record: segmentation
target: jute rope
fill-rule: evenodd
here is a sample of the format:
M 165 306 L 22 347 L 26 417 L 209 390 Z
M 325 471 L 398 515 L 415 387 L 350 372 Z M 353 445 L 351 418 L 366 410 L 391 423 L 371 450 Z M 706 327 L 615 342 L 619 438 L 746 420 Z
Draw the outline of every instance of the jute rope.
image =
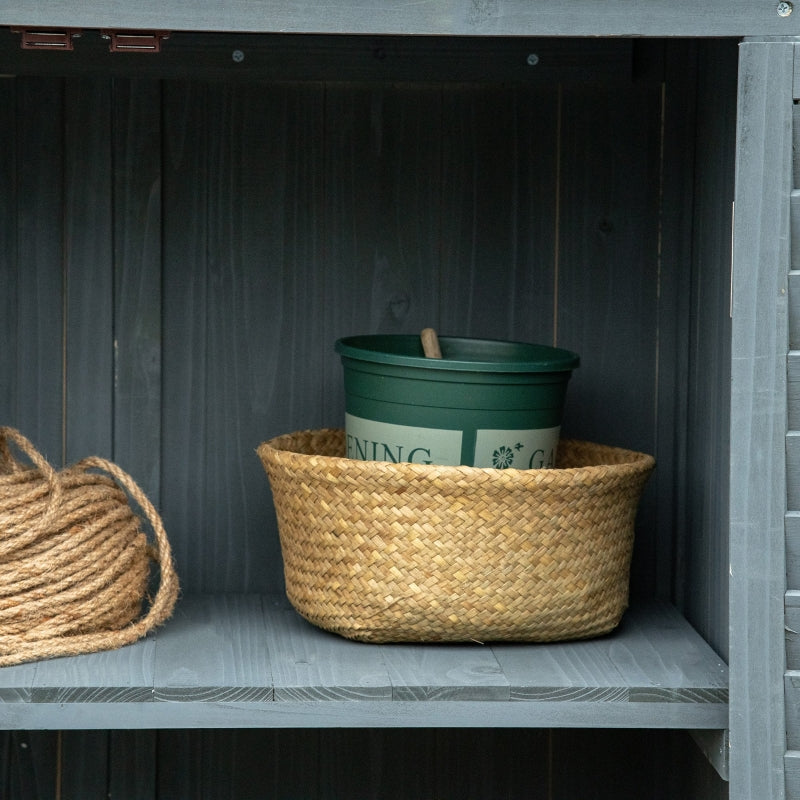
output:
M 139 639 L 171 616 L 179 589 L 169 543 L 159 514 L 130 476 L 110 461 L 97 457 L 89 457 L 57 472 L 22 434 L 10 427 L 0 427 L 0 666 L 46 658 L 118 648 Z M 142 617 L 152 563 L 160 565 L 160 586 Z M 128 497 L 136 503 L 152 527 L 156 542 L 150 545 Z M 11 452 L 9 441 L 31 461 L 23 465 Z

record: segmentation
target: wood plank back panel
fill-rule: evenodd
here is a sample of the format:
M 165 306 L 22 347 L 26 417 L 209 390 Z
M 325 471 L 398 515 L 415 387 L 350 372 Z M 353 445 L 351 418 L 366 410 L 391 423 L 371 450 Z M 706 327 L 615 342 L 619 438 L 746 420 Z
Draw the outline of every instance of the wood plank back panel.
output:
M 17 167 L 16 192 L 17 261 L 16 268 L 17 303 L 16 366 L 12 373 L 15 390 L 15 407 L 10 422 L 22 430 L 54 464 L 61 465 L 63 457 L 64 374 L 63 341 L 64 317 L 63 274 L 64 120 L 63 112 L 64 88 L 62 81 L 31 78 L 19 81 L 16 108 L 6 110 L 11 115 L 8 125 L 18 126 L 16 120 L 25 120 L 17 130 L 17 148 L 15 154 Z
M 41 188 L 22 184 L 18 202 L 50 203 L 48 208 L 18 208 L 23 249 L 37 246 L 50 295 L 29 285 L 29 269 L 20 274 L 17 291 L 37 308 L 20 318 L 18 338 L 34 346 L 27 324 L 48 325 L 40 368 L 20 370 L 19 391 L 53 407 L 28 423 L 30 403 L 4 414 L 28 433 L 47 424 L 48 451 L 61 442 L 63 414 L 70 460 L 92 452 L 116 455 L 162 509 L 184 586 L 188 591 L 270 591 L 283 581 L 268 484 L 253 449 L 266 437 L 294 429 L 342 422 L 341 367 L 332 349 L 336 337 L 359 331 L 409 332 L 433 323 L 455 333 L 554 342 L 576 349 L 585 359 L 571 386 L 566 430 L 573 434 L 652 451 L 654 445 L 656 264 L 660 104 L 658 87 L 620 89 L 598 96 L 594 88 L 567 92 L 531 87 L 400 85 L 235 84 L 70 79 L 67 168 L 61 169 L 60 125 L 39 126 L 52 166 L 25 154 L 35 140 L 24 135 L 19 158 L 39 168 Z M 653 558 L 653 538 L 645 523 L 637 551 L 639 584 L 652 592 Z M 58 106 L 62 83 L 20 79 L 21 87 L 33 87 Z M 61 184 L 52 183 L 63 171 L 67 197 L 65 255 L 61 247 Z M 26 225 L 49 216 L 46 236 L 27 235 Z M 652 500 L 647 499 L 643 519 L 654 519 Z M 615 120 L 621 114 L 627 134 L 620 138 Z M 62 344 L 62 303 L 69 314 Z M 31 380 L 47 381 L 47 391 L 29 386 Z M 66 376 L 67 400 L 61 401 L 62 372 Z M 68 295 L 61 299 L 63 261 Z M 24 182 L 38 174 L 25 167 Z

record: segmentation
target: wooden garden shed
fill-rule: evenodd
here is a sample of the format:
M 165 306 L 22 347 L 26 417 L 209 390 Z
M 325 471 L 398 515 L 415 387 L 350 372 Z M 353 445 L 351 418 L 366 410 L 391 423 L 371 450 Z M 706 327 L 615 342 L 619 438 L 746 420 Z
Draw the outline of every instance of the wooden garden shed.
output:
M 409 4 L 251 0 L 158 2 L 13 0 L 0 6 L 0 423 L 20 429 L 57 466 L 93 453 L 112 459 L 130 473 L 162 512 L 183 588 L 173 618 L 153 635 L 119 650 L 0 668 L 0 796 L 10 798 L 632 798 L 761 800 L 800 797 L 800 295 L 796 235 L 800 8 L 778 0 L 674 0 L 447 0 Z M 430 324 L 447 333 L 557 344 L 580 353 L 581 365 L 570 384 L 564 434 L 651 453 L 658 463 L 640 506 L 631 576 L 631 604 L 618 631 L 604 638 L 553 644 L 384 645 L 350 642 L 307 625 L 287 604 L 270 489 L 254 449 L 265 439 L 291 430 L 341 425 L 344 401 L 334 340 L 349 334 L 415 332 Z

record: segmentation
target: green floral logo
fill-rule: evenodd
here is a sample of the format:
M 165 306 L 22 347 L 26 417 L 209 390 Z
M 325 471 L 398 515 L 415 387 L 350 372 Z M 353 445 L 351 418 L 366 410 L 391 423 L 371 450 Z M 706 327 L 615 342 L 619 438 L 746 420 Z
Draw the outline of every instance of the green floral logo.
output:
M 492 453 L 492 463 L 495 468 L 504 469 L 511 467 L 514 460 L 514 453 L 512 449 L 506 446 L 501 446 Z

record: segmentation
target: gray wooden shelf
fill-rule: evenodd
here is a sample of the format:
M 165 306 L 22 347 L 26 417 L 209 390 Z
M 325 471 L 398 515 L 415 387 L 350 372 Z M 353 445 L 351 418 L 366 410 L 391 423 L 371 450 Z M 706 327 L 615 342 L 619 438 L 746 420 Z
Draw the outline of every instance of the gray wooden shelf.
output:
M 79 4 L 55 0 L 40 0 L 36 3 L 11 0 L 0 11 L 0 25 L 39 25 L 91 28 L 306 33 L 328 33 L 514 36 L 521 34 L 583 36 L 619 35 L 674 36 L 795 35 L 798 31 L 798 14 L 780 16 L 776 9 L 777 2 L 754 3 L 750 0 L 707 0 L 703 5 L 682 0 L 631 3 L 627 0 L 571 0 L 568 10 L 557 0 L 504 0 L 488 3 L 454 0 L 444 3 L 389 4 L 370 6 L 367 14 L 363 4 L 350 0 L 332 0 L 316 4 L 270 0 L 230 0 L 223 5 L 215 0 L 185 0 L 168 4 L 154 0 L 136 2 L 88 0 Z
M 538 645 L 515 644 L 377 645 L 351 642 L 305 623 L 281 598 L 257 595 L 205 595 L 182 598 L 171 621 L 149 638 L 117 651 L 31 663 L 0 670 L 0 727 L 4 729 L 110 729 L 196 727 L 216 728 L 359 727 L 627 727 L 723 730 L 728 724 L 728 668 L 672 606 L 651 601 L 631 608 L 615 634 L 581 642 Z

